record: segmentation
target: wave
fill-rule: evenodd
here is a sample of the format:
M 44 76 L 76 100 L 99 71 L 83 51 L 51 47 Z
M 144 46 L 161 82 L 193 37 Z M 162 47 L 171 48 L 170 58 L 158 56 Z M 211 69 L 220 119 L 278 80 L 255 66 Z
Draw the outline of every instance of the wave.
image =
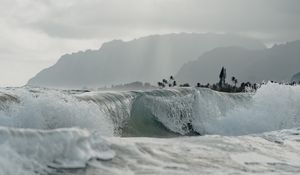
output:
M 85 93 L 35 88 L 37 89 L 28 88 L 6 89 L 1 90 L 0 97 L 0 125 L 11 127 L 39 129 L 51 129 L 75 127 L 84 128 L 91 130 L 96 130 L 106 136 L 138 136 L 169 137 L 181 135 L 201 135 L 208 134 L 231 135 L 241 135 L 271 131 L 296 127 L 300 125 L 300 86 L 289 86 L 269 83 L 264 85 L 255 93 L 240 93 L 234 94 L 218 92 L 203 88 L 180 88 L 146 91 L 116 92 L 89 92 Z
M 206 129 L 209 133 L 227 135 L 242 135 L 255 133 L 259 133 L 278 130 L 292 128 L 300 126 L 300 86 L 291 86 L 269 83 L 263 86 L 253 95 L 251 99 L 251 103 L 245 106 L 238 106 L 230 110 L 225 114 L 217 118 L 206 123 Z
M 0 110 L 0 125 L 2 126 L 18 128 L 37 129 L 43 129 L 47 130 L 52 129 L 77 127 L 92 130 L 96 130 L 102 133 L 102 135 L 109 136 L 113 135 L 113 124 L 110 118 L 100 110 L 97 104 L 78 100 L 75 96 L 75 94 L 71 94 L 67 92 L 45 89 L 18 88 L 16 89 L 3 90 L 2 94 L 8 94 L 13 97 L 13 100 L 0 101 L 7 107 L 3 110 Z
M 199 156 L 206 157 L 202 163 L 203 167 L 214 164 L 215 160 L 220 160 L 218 166 L 228 168 L 228 171 L 241 171 L 244 167 L 254 172 L 258 169 L 252 165 L 259 165 L 263 167 L 262 173 L 267 170 L 280 172 L 282 168 L 290 172 L 299 172 L 298 158 L 291 158 L 291 154 L 298 153 L 299 138 L 300 114 L 300 86 L 289 86 L 269 83 L 264 85 L 255 93 L 238 93 L 234 94 L 218 92 L 203 88 L 177 88 L 146 91 L 114 92 L 97 92 L 64 91 L 49 89 L 24 87 L 0 89 L 0 174 L 64 174 L 73 173 L 70 169 L 91 170 L 91 174 L 97 174 L 105 172 L 109 174 L 122 174 L 120 168 L 130 164 L 132 173 L 142 170 L 135 166 L 136 162 L 148 162 L 147 167 L 155 173 L 165 169 L 167 174 L 174 174 L 175 170 L 164 164 L 165 160 L 171 161 L 176 168 L 182 165 L 192 168 L 181 168 L 180 172 L 190 174 L 199 164 L 193 164 Z M 119 136 L 164 137 L 191 136 L 189 135 L 208 135 L 201 137 L 183 137 L 174 139 L 132 138 L 119 138 Z M 229 159 L 232 163 L 241 162 L 241 166 L 233 167 L 226 163 Z M 257 157 L 266 158 L 265 153 L 269 154 L 266 162 L 257 162 Z M 277 153 L 282 151 L 286 153 L 283 158 L 277 157 Z M 178 163 L 182 156 L 188 154 L 185 162 Z M 248 160 L 251 156 L 255 158 L 251 165 Z M 219 152 L 230 157 L 220 157 Z M 153 159 L 152 154 L 160 159 Z M 224 136 L 207 136 L 216 134 Z M 182 148 L 180 142 L 185 142 Z M 241 137 L 227 137 L 232 135 Z M 262 153 L 260 149 L 267 150 Z M 276 130 L 280 131 L 265 133 Z M 252 152 L 254 146 L 256 151 Z M 98 169 L 99 173 L 93 171 Z M 210 167 L 215 171 L 214 167 Z
M 198 137 L 181 137 L 164 139 L 150 138 L 122 138 L 114 137 L 110 142 L 118 158 L 111 162 L 105 163 L 93 161 L 91 164 L 98 169 L 98 174 L 299 174 L 300 170 L 300 144 L 299 140 L 300 128 L 291 129 L 259 134 L 243 136 L 223 136 L 209 135 Z
M 289 86 L 269 83 L 264 85 L 255 93 L 242 93 L 232 94 L 213 91 L 209 89 L 198 89 L 190 88 L 186 94 L 165 97 L 159 96 L 146 95 L 140 103 L 139 109 L 143 107 L 150 113 L 161 123 L 170 130 L 181 135 L 188 135 L 195 132 L 201 135 L 207 134 L 230 135 L 244 135 L 292 128 L 300 126 L 300 86 Z
M 299 155 L 299 140 L 300 128 L 279 131 L 260 134 L 235 137 L 223 136 L 183 137 L 168 139 L 146 138 L 138 138 L 102 137 L 99 132 L 74 128 L 58 129 L 45 131 L 45 130 L 22 129 L 14 128 L 0 127 L 0 174 L 11 175 L 27 175 L 38 174 L 40 175 L 57 174 L 145 174 L 143 173 L 157 174 L 161 173 L 166 174 L 218 174 L 222 173 L 229 174 L 235 173 L 240 174 L 248 173 L 275 174 L 289 173 L 293 174 L 300 172 Z
M 63 169 L 82 168 L 86 167 L 87 162 L 94 159 L 101 160 L 111 160 L 115 155 L 114 151 L 111 150 L 109 144 L 96 132 L 91 132 L 87 130 L 77 129 L 76 128 L 60 129 L 48 131 L 25 129 L 17 129 L 0 127 L 0 174 L 12 175 L 23 174 L 52 174 L 57 169 Z

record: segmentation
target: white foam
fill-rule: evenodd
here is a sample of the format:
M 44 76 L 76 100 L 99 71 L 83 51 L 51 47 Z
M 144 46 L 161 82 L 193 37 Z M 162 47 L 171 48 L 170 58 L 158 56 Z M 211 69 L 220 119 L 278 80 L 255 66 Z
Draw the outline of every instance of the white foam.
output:
M 60 91 L 50 90 L 32 92 L 27 89 L 18 89 L 16 90 L 11 90 L 10 93 L 14 93 L 14 95 L 18 96 L 20 103 L 10 104 L 9 109 L 0 111 L 0 122 L 1 126 L 5 126 L 22 128 L 43 129 L 49 129 L 64 128 L 77 127 L 100 131 L 104 135 L 113 135 L 113 130 L 114 128 L 111 119 L 100 110 L 99 106 L 92 102 L 82 101 L 79 100 L 72 95 L 64 93 Z
M 250 103 L 246 105 L 238 105 L 233 108 L 222 115 L 217 116 L 213 118 L 205 123 L 205 128 L 208 133 L 218 134 L 225 135 L 241 135 L 255 133 L 260 133 L 264 132 L 291 128 L 295 127 L 300 126 L 300 86 L 291 86 L 268 83 L 267 85 L 263 85 L 253 96 Z
M 0 131 L 0 174 L 10 175 L 21 174 L 33 174 L 37 172 L 41 174 L 44 172 L 49 172 L 52 170 L 47 167 L 58 168 L 81 168 L 86 167 L 87 162 L 92 159 L 95 158 L 102 160 L 109 160 L 113 158 L 115 154 L 109 147 L 108 143 L 100 137 L 99 133 L 92 133 L 87 130 L 77 129 L 73 128 L 69 129 L 61 129 L 49 131 L 16 129 L 2 128 L 1 126 Z
M 97 92 L 80 94 L 74 95 L 60 91 L 38 89 L 38 92 L 32 92 L 25 88 L 7 91 L 18 97 L 18 101 L 8 105 L 9 109 L 0 110 L 0 125 L 5 126 L 25 128 L 46 129 L 76 127 L 98 130 L 104 135 L 110 136 L 122 129 L 131 116 L 132 107 L 138 108 L 145 112 L 147 117 L 153 117 L 171 131 L 184 135 L 189 133 L 188 123 L 192 124 L 194 130 L 200 133 L 209 134 L 232 135 L 241 135 L 271 131 L 295 127 L 300 126 L 300 86 L 291 86 L 269 83 L 264 85 L 255 93 L 243 93 L 237 94 L 223 93 L 201 88 L 197 89 L 193 88 L 184 88 L 160 90 L 156 90 L 148 92 Z M 138 131 L 145 128 L 134 128 Z M 140 103 L 137 106 L 135 102 Z
M 288 132 L 274 132 L 265 134 L 271 135 L 275 138 L 279 137 L 284 138 L 282 143 L 277 143 L 267 140 L 260 135 L 237 136 L 218 136 L 182 137 L 165 139 L 149 138 L 113 138 L 109 140 L 114 147 L 119 158 L 111 162 L 92 162 L 95 169 L 95 174 L 101 174 L 101 172 L 106 172 L 103 174 L 174 174 L 178 175 L 185 174 L 190 174 L 194 175 L 201 174 L 296 174 L 300 172 L 300 163 L 299 159 L 300 155 L 299 129 L 293 129 Z
M 195 131 L 204 134 L 237 135 L 242 135 L 265 132 L 296 127 L 300 125 L 300 86 L 291 86 L 272 83 L 265 84 L 255 93 L 240 93 L 236 94 L 228 93 L 223 93 L 201 88 L 197 89 L 192 88 L 182 89 L 170 89 L 160 91 L 161 96 L 154 93 L 145 95 L 139 102 L 144 104 L 138 106 L 145 108 L 145 112 L 149 112 L 153 115 L 171 131 L 184 135 L 188 133 L 187 123 L 191 123 Z

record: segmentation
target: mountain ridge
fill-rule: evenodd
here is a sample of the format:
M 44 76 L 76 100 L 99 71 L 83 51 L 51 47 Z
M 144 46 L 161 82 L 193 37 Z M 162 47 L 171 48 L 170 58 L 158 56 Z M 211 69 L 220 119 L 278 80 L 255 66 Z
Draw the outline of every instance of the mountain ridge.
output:
M 292 83 L 294 81 L 298 83 L 299 81 L 300 83 L 300 72 L 299 72 L 295 74 L 294 74 L 291 79 Z
M 217 48 L 205 53 L 196 60 L 186 63 L 177 74 L 176 78 L 180 81 L 191 83 L 193 84 L 198 82 L 203 83 L 213 83 L 218 82 L 218 74 L 222 66 L 226 66 L 228 73 L 227 80 L 234 76 L 241 81 L 247 81 L 258 82 L 271 80 L 278 81 L 290 81 L 290 77 L 298 70 L 299 70 L 300 62 L 298 55 L 300 55 L 300 40 L 295 40 L 297 41 L 288 42 L 284 44 L 275 45 L 271 48 L 260 50 L 253 50 L 237 47 L 229 47 Z
M 27 85 L 53 87 L 66 87 L 99 86 L 137 81 L 143 81 L 154 82 L 164 77 L 177 72 L 185 62 L 193 60 L 207 51 L 217 47 L 239 45 L 251 49 L 264 49 L 265 47 L 260 41 L 235 35 L 217 34 L 206 34 L 184 33 L 176 34 L 153 35 L 128 41 L 116 40 L 104 43 L 98 50 L 92 50 L 82 51 L 75 53 L 63 55 L 54 65 L 41 71 L 34 77 L 28 81 Z

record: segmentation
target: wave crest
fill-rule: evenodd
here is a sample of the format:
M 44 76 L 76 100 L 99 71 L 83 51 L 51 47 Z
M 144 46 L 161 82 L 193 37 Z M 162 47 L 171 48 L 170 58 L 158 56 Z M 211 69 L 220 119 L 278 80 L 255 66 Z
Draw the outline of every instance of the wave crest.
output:
M 99 130 L 104 135 L 143 136 L 152 136 L 159 137 L 183 135 L 200 134 L 241 135 L 271 131 L 296 127 L 300 125 L 300 86 L 289 86 L 269 83 L 264 85 L 255 93 L 239 93 L 235 94 L 218 92 L 203 88 L 181 88 L 146 91 L 122 92 L 93 92 L 77 94 L 63 91 L 45 90 L 34 91 L 26 89 L 4 91 L 2 94 L 13 94 L 11 98 L 0 98 L 2 106 L 6 106 L 6 110 L 0 110 L 0 122 L 2 126 L 42 129 L 49 129 L 75 127 L 86 128 L 92 130 Z

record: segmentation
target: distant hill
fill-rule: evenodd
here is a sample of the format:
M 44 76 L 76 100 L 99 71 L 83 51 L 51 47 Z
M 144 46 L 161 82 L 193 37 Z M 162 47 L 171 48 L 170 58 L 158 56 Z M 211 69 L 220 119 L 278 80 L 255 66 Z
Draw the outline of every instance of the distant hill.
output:
M 263 49 L 266 47 L 259 41 L 234 35 L 212 34 L 192 34 L 183 33 L 179 34 L 155 35 L 141 38 L 126 42 L 120 40 L 116 40 L 103 44 L 99 50 L 90 50 L 71 54 L 67 54 L 61 57 L 55 65 L 43 70 L 30 80 L 28 81 L 28 85 L 52 87 L 79 87 L 87 86 L 92 87 L 138 81 L 155 82 L 163 78 L 176 73 L 185 62 L 193 60 L 205 52 L 217 47 L 234 46 L 239 46 L 251 49 Z
M 284 44 L 276 45 L 270 49 L 252 50 L 239 47 L 227 47 L 214 49 L 200 56 L 197 60 L 186 63 L 176 75 L 177 80 L 194 84 L 198 82 L 203 84 L 208 82 L 210 83 L 214 83 L 218 81 L 218 77 L 222 66 L 227 67 L 227 81 L 230 80 L 233 75 L 240 81 L 245 81 L 260 82 L 264 80 L 285 81 L 290 81 L 290 77 L 296 72 L 299 71 L 300 63 L 300 41 L 295 41 Z
M 298 72 L 298 73 L 292 76 L 291 81 L 300 82 L 300 72 Z M 300 66 L 299 65 L 299 67 L 300 67 Z

